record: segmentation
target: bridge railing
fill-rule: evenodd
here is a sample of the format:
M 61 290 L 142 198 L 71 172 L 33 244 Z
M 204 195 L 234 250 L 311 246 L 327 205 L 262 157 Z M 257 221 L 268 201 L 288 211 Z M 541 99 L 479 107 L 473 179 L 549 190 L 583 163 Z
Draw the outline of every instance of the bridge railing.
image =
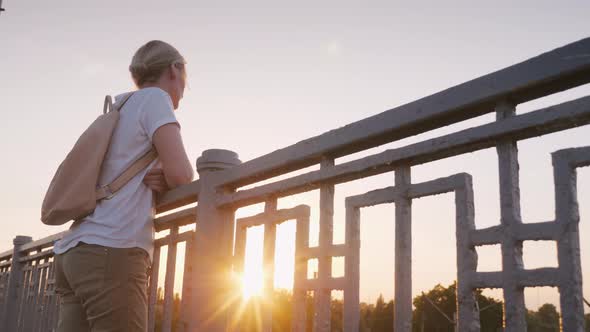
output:
M 233 300 L 236 292 L 231 275 L 243 267 L 246 228 L 264 224 L 265 291 L 272 291 L 272 276 L 277 224 L 289 219 L 297 222 L 294 284 L 293 331 L 305 331 L 305 293 L 313 290 L 316 306 L 312 319 L 315 331 L 330 331 L 330 291 L 342 289 L 344 296 L 344 331 L 358 331 L 360 221 L 362 207 L 388 203 L 395 203 L 395 286 L 395 331 L 412 331 L 412 284 L 411 201 L 416 198 L 454 191 L 456 207 L 457 288 L 458 326 L 459 331 L 478 331 L 480 327 L 473 291 L 482 288 L 503 288 L 505 331 L 526 331 L 524 287 L 550 286 L 559 288 L 563 331 L 583 330 L 583 302 L 576 191 L 576 168 L 590 165 L 590 148 L 567 149 L 553 153 L 556 206 L 555 220 L 541 223 L 523 223 L 520 214 L 518 154 L 517 143 L 523 140 L 584 125 L 590 123 L 590 96 L 521 114 L 516 113 L 519 104 L 585 84 L 590 82 L 590 39 L 584 39 L 435 94 L 306 140 L 243 163 L 229 150 L 207 150 L 197 162 L 199 181 L 166 193 L 157 200 L 157 211 L 162 213 L 198 202 L 197 206 L 183 209 L 155 220 L 157 231 L 169 230 L 169 235 L 156 241 L 156 254 L 163 245 L 168 245 L 168 258 L 165 266 L 155 254 L 151 285 L 156 285 L 160 269 L 165 269 L 164 331 L 171 331 L 173 290 L 177 243 L 186 242 L 181 312 L 177 329 L 195 331 L 222 331 L 240 328 L 232 324 Z M 500 182 L 501 223 L 492 227 L 476 230 L 471 175 L 462 173 L 417 184 L 411 182 L 411 167 L 492 147 L 496 147 Z M 29 301 L 27 276 L 31 275 L 34 304 L 51 291 L 42 290 L 42 275 L 51 276 L 51 264 L 42 272 L 51 255 L 15 240 L 15 249 L 0 255 L 0 300 L 5 309 L 4 322 L 21 322 L 17 318 L 39 309 L 15 305 Z M 346 199 L 345 243 L 333 244 L 334 195 L 335 185 L 386 173 L 395 172 L 395 181 L 379 190 L 355 195 Z M 495 112 L 496 121 L 337 164 L 336 159 L 482 115 Z M 309 247 L 309 206 L 277 209 L 278 198 L 315 190 L 320 192 L 319 247 Z M 535 269 L 524 269 L 521 243 L 526 240 L 556 241 L 559 266 Z M 500 244 L 502 252 L 502 270 L 493 272 L 477 272 L 476 246 Z M 265 202 L 265 211 L 258 215 L 234 220 L 237 208 Z M 337 278 L 332 277 L 331 265 L 333 257 L 345 257 L 345 275 Z M 154 328 L 156 287 L 150 287 L 150 330 Z M 307 279 L 307 261 L 318 259 L 318 275 L 312 279 Z M 272 316 L 265 312 L 259 328 L 264 331 L 271 331 Z M 318 164 L 319 169 L 296 175 L 287 174 Z M 180 225 L 195 224 L 195 229 L 179 234 Z M 49 247 L 56 237 L 42 241 L 42 246 Z M 50 276 L 43 287 L 51 285 Z
M 14 249 L 0 254 L 0 320 L 2 331 L 52 331 L 57 325 L 57 318 L 59 311 L 58 297 L 55 292 L 54 255 L 52 248 L 55 242 L 63 236 L 63 232 L 33 242 L 30 237 L 20 236 L 14 240 Z M 162 331 L 170 331 L 172 327 L 173 309 L 173 295 L 176 279 L 176 252 L 178 244 L 184 242 L 186 246 L 187 253 L 190 251 L 194 230 L 187 230 L 180 232 L 181 226 L 195 225 L 195 208 L 190 208 L 156 218 L 154 222 L 156 233 L 169 233 L 155 240 L 154 251 L 150 279 L 148 324 L 150 331 L 154 331 L 156 324 L 156 308 L 158 283 L 160 274 L 160 252 L 163 246 L 168 248 L 167 261 L 163 264 L 165 273 L 162 313 Z

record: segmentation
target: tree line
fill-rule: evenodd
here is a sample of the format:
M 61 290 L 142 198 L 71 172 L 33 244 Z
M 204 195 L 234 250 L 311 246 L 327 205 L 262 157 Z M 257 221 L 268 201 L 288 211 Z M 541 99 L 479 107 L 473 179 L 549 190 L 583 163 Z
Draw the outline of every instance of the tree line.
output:
M 413 332 L 454 332 L 454 324 L 456 309 L 456 283 L 445 287 L 439 284 L 427 292 L 417 295 L 413 300 Z M 278 332 L 291 331 L 293 301 L 291 293 L 285 290 L 276 290 L 270 301 L 255 297 L 242 304 L 239 317 L 235 319 L 234 324 L 239 327 L 239 331 L 254 332 L 259 331 L 263 312 L 270 309 L 272 316 L 272 330 Z M 374 304 L 361 302 L 359 332 L 374 332 L 393 331 L 394 318 L 394 304 L 393 300 L 386 301 L 381 294 Z M 493 332 L 502 331 L 503 302 L 493 298 L 485 296 L 479 290 L 475 293 L 480 313 L 481 332 Z M 526 317 L 528 330 L 534 332 L 556 332 L 560 331 L 559 313 L 553 304 L 546 303 L 536 310 L 528 310 Z M 343 315 L 343 301 L 334 298 L 331 302 L 331 328 L 333 332 L 342 331 Z M 159 287 L 156 309 L 156 331 L 161 330 L 163 314 L 163 296 L 162 291 Z M 314 301 L 312 296 L 308 296 L 306 300 L 307 322 L 307 331 L 312 331 L 313 326 Z M 179 295 L 175 294 L 173 305 L 173 322 L 172 331 L 176 331 L 181 302 Z M 590 314 L 585 314 L 586 332 L 590 332 Z

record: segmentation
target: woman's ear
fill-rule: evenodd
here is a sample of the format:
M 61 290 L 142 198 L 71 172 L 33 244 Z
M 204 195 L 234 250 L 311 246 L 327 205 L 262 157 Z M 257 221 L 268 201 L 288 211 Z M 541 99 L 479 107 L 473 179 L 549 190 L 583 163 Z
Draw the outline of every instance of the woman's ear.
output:
M 175 80 L 177 78 L 178 74 L 174 65 L 175 64 L 170 64 L 167 70 L 168 71 L 168 75 L 170 80 Z

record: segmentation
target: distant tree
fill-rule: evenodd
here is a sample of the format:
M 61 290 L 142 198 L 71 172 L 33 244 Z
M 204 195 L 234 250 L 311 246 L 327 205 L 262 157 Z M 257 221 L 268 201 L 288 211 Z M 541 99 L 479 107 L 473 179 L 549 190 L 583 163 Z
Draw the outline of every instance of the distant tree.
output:
M 278 290 L 273 293 L 272 299 L 267 299 L 258 297 L 254 297 L 240 304 L 239 315 L 235 317 L 235 325 L 239 330 L 253 332 L 260 331 L 261 325 L 261 321 L 266 310 L 270 309 L 272 313 L 272 331 L 280 332 L 285 331 L 290 331 L 293 323 L 293 298 L 290 292 L 283 290 Z M 332 300 L 331 306 L 332 312 L 331 319 L 332 331 L 342 331 L 342 301 L 336 300 Z M 306 313 L 306 331 L 312 331 L 314 319 L 314 298 L 308 294 L 305 301 Z
M 331 302 L 331 330 L 334 331 L 342 331 L 343 329 L 343 301 L 341 300 L 333 299 Z
M 162 328 L 163 312 L 163 296 L 164 298 L 162 287 L 158 287 L 156 297 L 156 304 L 154 309 L 155 317 L 155 330 L 159 332 Z
M 413 318 L 413 331 L 422 331 L 422 324 L 424 327 L 424 331 L 454 332 L 454 325 L 430 303 L 430 301 L 436 305 L 448 318 L 453 319 L 456 308 L 456 304 L 455 285 L 453 284 L 448 287 L 437 284 L 433 289 L 422 295 L 415 297 L 413 303 L 415 308 Z M 429 301 L 424 297 L 428 297 Z
M 503 318 L 503 302 L 493 298 L 484 296 L 481 290 L 476 290 L 476 297 L 478 304 L 480 312 L 480 323 L 482 332 L 496 332 L 502 330 Z
M 448 320 L 453 320 L 456 312 L 456 284 L 454 283 L 446 287 L 438 284 L 431 290 L 421 295 L 415 297 L 413 303 L 415 308 L 413 316 L 413 331 L 422 331 L 422 325 L 424 325 L 424 331 L 454 332 L 454 324 Z M 482 295 L 480 290 L 475 292 L 480 311 L 481 332 L 495 332 L 502 327 L 502 302 L 492 298 Z M 439 312 L 430 302 L 434 303 L 449 319 Z M 429 301 L 424 297 L 428 297 Z
M 383 321 L 383 313 L 385 309 L 385 304 L 383 296 L 380 294 L 377 300 L 373 311 L 369 322 L 370 324 L 370 330 L 373 331 L 379 331 L 384 330 Z
M 359 323 L 361 332 L 370 331 L 370 326 L 371 316 L 374 309 L 374 305 L 361 302 L 360 305 L 360 323 Z
M 528 330 L 532 331 L 547 332 L 560 331 L 559 320 L 559 315 L 556 308 L 553 304 L 546 303 L 539 308 L 537 312 L 528 310 L 526 317 Z
M 554 330 L 557 331 L 559 330 L 559 314 L 556 309 L 555 305 L 547 303 L 541 306 L 538 311 L 537 314 L 541 323 L 552 331 Z
M 156 297 L 157 301 L 163 302 L 163 300 L 164 296 L 162 287 L 158 287 L 157 290 L 157 292 Z
M 387 332 L 392 331 L 393 331 L 394 319 L 394 302 L 395 301 L 391 300 L 387 303 L 385 310 L 386 315 L 385 319 L 385 323 L 384 325 L 386 329 Z
M 585 327 L 586 325 L 585 330 L 586 332 L 590 332 L 590 314 L 586 314 L 585 317 Z
M 373 309 L 370 314 L 368 322 L 368 327 L 371 332 L 388 331 L 393 331 L 393 301 L 386 303 L 382 295 L 380 294 Z
M 174 295 L 173 304 L 173 312 L 172 327 L 172 331 L 175 332 L 178 328 L 178 324 L 180 317 L 180 313 L 181 299 L 179 293 L 175 293 Z
M 291 293 L 285 290 L 279 290 L 274 293 L 272 310 L 273 326 L 273 331 L 287 331 L 291 330 L 292 314 L 293 302 Z

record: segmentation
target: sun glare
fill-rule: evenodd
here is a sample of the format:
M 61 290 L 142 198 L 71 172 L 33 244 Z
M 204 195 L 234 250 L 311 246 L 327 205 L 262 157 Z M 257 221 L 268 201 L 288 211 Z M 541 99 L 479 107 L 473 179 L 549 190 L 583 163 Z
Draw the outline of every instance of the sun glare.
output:
M 263 257 L 262 245 L 263 241 L 263 227 L 254 227 L 247 230 L 247 238 L 244 262 L 244 269 L 241 282 L 242 290 L 242 295 L 246 300 L 251 298 L 254 296 L 260 296 L 263 292 L 263 271 L 262 267 Z
M 246 248 L 244 260 L 244 270 L 241 276 L 241 285 L 242 295 L 245 300 L 251 299 L 252 297 L 263 296 L 264 288 L 263 253 L 264 231 L 264 227 L 255 227 L 248 229 L 247 234 Z M 274 288 L 278 288 L 291 290 L 293 285 L 294 259 L 294 244 L 295 222 L 286 222 L 277 228 L 275 259 Z
M 249 272 L 251 273 L 245 273 L 242 277 L 242 295 L 244 299 L 248 300 L 253 297 L 257 296 L 261 296 L 263 292 L 263 278 L 262 273 L 255 273 Z

